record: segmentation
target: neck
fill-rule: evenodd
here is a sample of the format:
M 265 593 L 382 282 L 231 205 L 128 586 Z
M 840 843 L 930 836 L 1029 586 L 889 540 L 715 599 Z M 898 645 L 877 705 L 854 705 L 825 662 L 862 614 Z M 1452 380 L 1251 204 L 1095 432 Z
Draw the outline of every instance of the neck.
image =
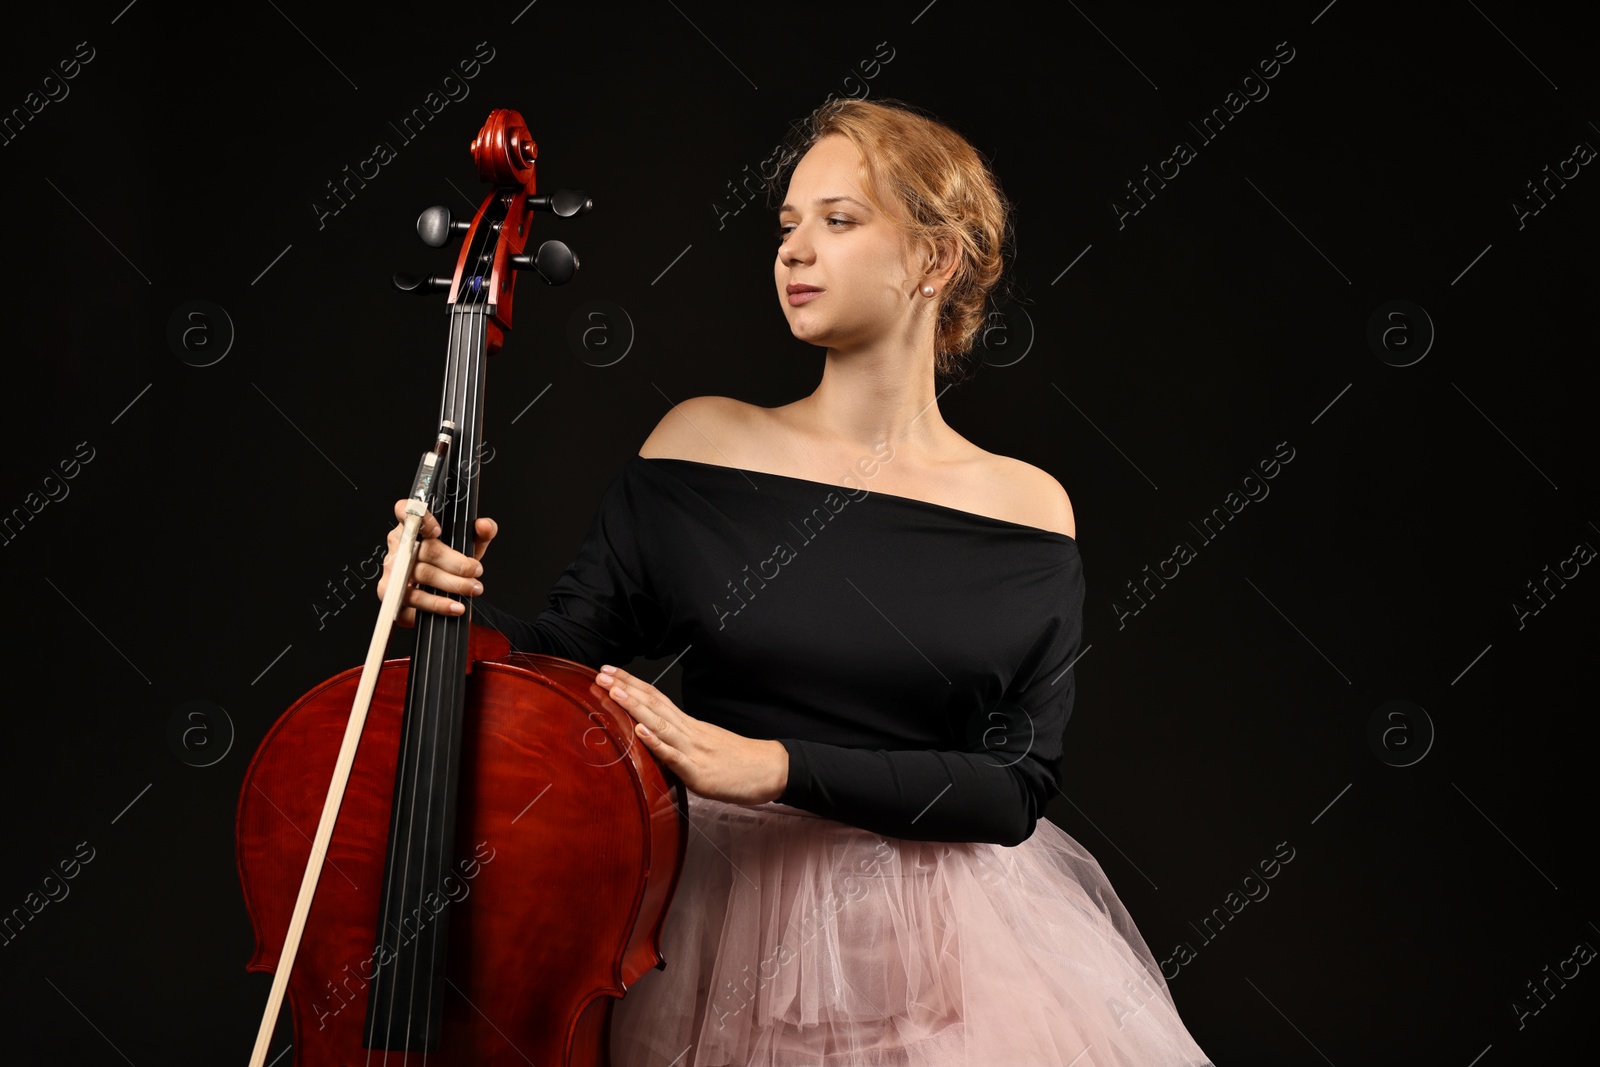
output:
M 933 460 L 948 455 L 961 441 L 944 420 L 938 405 L 931 331 L 922 344 L 893 343 L 884 338 L 869 347 L 849 349 L 831 348 L 827 351 L 822 377 L 813 393 L 791 405 L 800 427 L 822 445 L 859 449 L 864 455 L 886 444 L 904 458 Z

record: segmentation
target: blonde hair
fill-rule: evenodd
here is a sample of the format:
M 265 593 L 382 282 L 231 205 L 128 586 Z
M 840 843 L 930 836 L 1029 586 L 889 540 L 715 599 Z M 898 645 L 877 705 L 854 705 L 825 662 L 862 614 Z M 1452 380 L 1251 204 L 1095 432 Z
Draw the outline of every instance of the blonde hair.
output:
M 958 132 L 901 100 L 887 99 L 877 102 L 847 98 L 828 101 L 790 131 L 780 169 L 771 184 L 772 204 L 779 203 L 790 173 L 802 155 L 826 135 L 839 134 L 849 139 L 859 152 L 864 189 L 871 200 L 886 196 L 901 210 L 887 212 L 911 241 L 925 245 L 931 254 L 947 243 L 955 245 L 957 269 L 941 293 L 935 341 L 935 377 L 960 380 L 971 374 L 972 361 L 965 358 L 987 317 L 986 306 L 991 292 L 1001 283 L 1013 241 L 1011 207 L 984 157 Z

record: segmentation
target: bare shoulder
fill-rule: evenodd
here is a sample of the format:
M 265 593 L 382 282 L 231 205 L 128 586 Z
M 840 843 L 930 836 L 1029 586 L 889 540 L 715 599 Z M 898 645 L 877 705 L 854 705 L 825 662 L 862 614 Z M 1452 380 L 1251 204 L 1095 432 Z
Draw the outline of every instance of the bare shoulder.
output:
M 1038 467 L 1018 459 L 995 455 L 992 460 L 998 475 L 996 479 L 1008 514 L 1020 516 L 1016 521 L 1076 538 L 1074 511 L 1068 494 L 1055 477 Z
M 641 446 L 638 454 L 644 458 L 672 458 L 724 464 L 729 462 L 723 451 L 741 440 L 759 408 L 730 397 L 707 395 L 689 398 L 674 405 L 661 419 Z

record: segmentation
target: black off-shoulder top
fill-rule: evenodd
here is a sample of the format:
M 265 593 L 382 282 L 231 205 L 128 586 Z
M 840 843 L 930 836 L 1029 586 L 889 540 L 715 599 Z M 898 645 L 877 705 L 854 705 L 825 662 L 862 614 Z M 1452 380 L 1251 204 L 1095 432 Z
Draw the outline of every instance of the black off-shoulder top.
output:
M 585 542 L 548 594 L 549 607 L 529 621 L 475 598 L 474 618 L 503 632 L 517 650 L 561 656 L 591 667 L 681 656 L 683 711 L 748 737 L 779 740 L 790 755 L 788 786 L 778 802 L 885 835 L 907 839 L 1018 844 L 1030 836 L 1057 784 L 1064 728 L 1075 700 L 1073 665 L 1081 643 L 1084 585 L 1077 541 L 1064 534 L 902 496 L 690 460 L 633 456 L 607 488 Z

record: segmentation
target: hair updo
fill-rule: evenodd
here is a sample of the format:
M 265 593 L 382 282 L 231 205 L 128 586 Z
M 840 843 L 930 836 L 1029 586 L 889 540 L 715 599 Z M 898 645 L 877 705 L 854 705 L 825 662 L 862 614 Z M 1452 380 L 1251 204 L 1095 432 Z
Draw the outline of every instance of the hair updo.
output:
M 778 204 L 790 175 L 804 153 L 826 135 L 841 134 L 852 142 L 860 155 L 862 186 L 876 208 L 899 220 L 899 227 L 913 243 L 926 243 L 931 251 L 941 243 L 954 241 L 958 267 L 940 296 L 935 342 L 935 372 L 938 379 L 959 381 L 971 375 L 972 361 L 966 358 L 986 318 L 986 302 L 1003 277 L 1012 242 L 1011 206 L 983 156 L 955 130 L 901 100 L 887 99 L 877 102 L 847 98 L 830 100 L 792 128 L 771 190 Z M 897 212 L 876 201 L 882 196 L 892 197 Z

